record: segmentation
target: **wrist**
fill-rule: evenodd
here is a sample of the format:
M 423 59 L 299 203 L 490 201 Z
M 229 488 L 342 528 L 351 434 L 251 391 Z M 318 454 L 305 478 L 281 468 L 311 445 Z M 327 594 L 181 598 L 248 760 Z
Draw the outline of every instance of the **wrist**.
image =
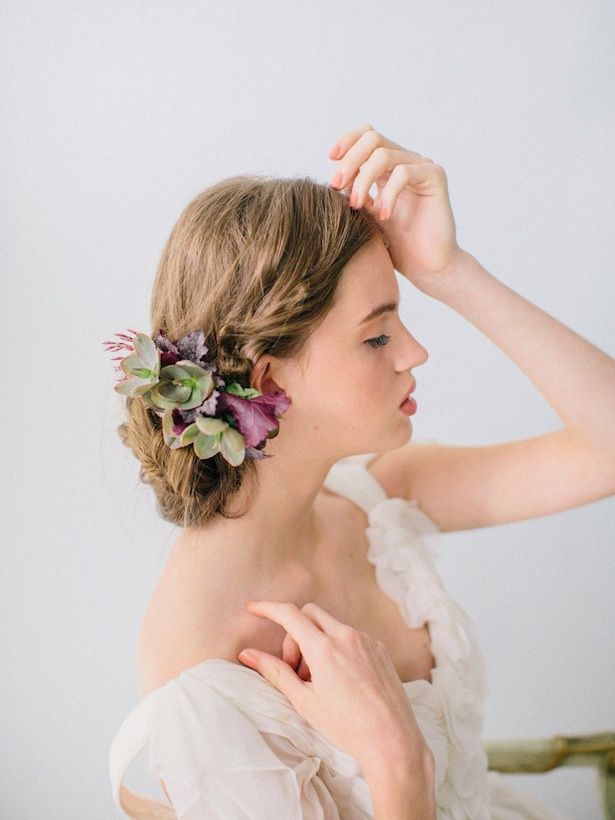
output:
M 435 780 L 435 760 L 430 748 L 426 743 L 419 748 L 403 745 L 390 745 L 385 749 L 372 749 L 368 756 L 364 756 L 360 762 L 362 772 L 364 777 L 370 786 L 383 788 L 387 786 L 393 787 L 397 784 L 407 784 L 413 781 L 424 783 Z
M 467 298 L 474 288 L 480 287 L 480 283 L 484 280 L 484 275 L 487 273 L 475 256 L 461 248 L 447 267 L 430 277 L 427 294 L 445 303 L 458 298 Z
M 363 771 L 372 799 L 374 820 L 435 820 L 437 814 L 435 792 L 435 765 L 432 753 L 428 749 L 424 752 L 396 757 L 389 752 L 386 760 L 382 758 L 379 766 L 374 761 Z

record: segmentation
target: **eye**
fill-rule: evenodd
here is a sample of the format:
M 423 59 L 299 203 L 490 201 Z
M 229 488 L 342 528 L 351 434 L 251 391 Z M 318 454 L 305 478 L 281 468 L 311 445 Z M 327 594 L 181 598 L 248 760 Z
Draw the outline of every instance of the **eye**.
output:
M 383 334 L 383 335 L 366 340 L 366 343 L 375 348 L 376 347 L 386 345 L 390 340 L 390 336 Z

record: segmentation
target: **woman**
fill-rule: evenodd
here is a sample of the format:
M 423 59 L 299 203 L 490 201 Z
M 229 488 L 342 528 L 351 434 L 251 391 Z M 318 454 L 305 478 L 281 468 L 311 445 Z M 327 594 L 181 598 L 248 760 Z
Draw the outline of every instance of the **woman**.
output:
M 487 768 L 481 737 L 485 688 L 483 660 L 468 615 L 445 593 L 427 537 L 440 531 L 486 526 L 562 510 L 615 493 L 615 413 L 615 361 L 494 278 L 457 243 L 444 170 L 430 159 L 402 148 L 367 126 L 343 135 L 330 155 L 340 163 L 331 188 L 306 179 L 231 178 L 206 189 L 187 206 L 171 233 L 154 282 L 151 315 L 156 344 L 142 334 L 116 347 L 134 351 L 117 391 L 127 394 L 128 417 L 119 432 L 141 462 L 143 480 L 153 486 L 161 516 L 181 527 L 144 618 L 139 649 L 140 702 L 119 730 L 110 751 L 115 803 L 132 817 L 386 817 L 561 818 Z M 482 330 L 530 376 L 566 424 L 562 430 L 522 441 L 487 447 L 451 447 L 411 441 L 415 368 L 427 361 L 427 351 L 400 322 L 395 269 L 425 293 L 446 303 Z M 149 743 L 151 771 L 158 776 L 175 811 L 131 795 L 120 782 L 132 759 Z

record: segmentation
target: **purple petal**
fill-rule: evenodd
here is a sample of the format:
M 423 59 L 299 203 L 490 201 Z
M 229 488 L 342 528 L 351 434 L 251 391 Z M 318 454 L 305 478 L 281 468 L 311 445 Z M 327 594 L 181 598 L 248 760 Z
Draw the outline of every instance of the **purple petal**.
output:
M 154 340 L 155 345 L 161 352 L 161 365 L 165 366 L 168 364 L 175 364 L 175 362 L 182 358 L 179 351 L 175 345 L 163 335 L 161 330 Z
M 161 364 L 161 368 L 166 366 L 175 364 L 183 358 L 180 355 L 171 351 L 161 351 L 161 358 L 160 360 Z
M 277 430 L 279 425 L 275 419 L 287 410 L 291 403 L 291 399 L 282 391 L 273 391 L 251 399 L 243 398 L 227 392 L 221 392 L 217 399 L 217 414 L 227 410 L 232 416 L 239 430 L 245 436 L 246 448 L 255 447 L 266 438 L 269 432 Z
M 188 360 L 202 367 L 215 373 L 217 369 L 214 363 L 207 361 L 207 353 L 209 352 L 203 331 L 199 330 L 192 331 L 173 343 L 166 337 L 161 328 L 154 342 L 161 351 L 161 367 L 175 363 L 181 360 Z
M 209 350 L 205 342 L 205 337 L 202 330 L 195 330 L 187 334 L 177 341 L 176 345 L 183 357 L 193 362 L 202 366 L 207 361 L 206 356 Z
M 181 411 L 175 407 L 172 411 L 172 418 L 173 422 L 172 431 L 174 436 L 180 436 L 189 424 L 182 415 Z

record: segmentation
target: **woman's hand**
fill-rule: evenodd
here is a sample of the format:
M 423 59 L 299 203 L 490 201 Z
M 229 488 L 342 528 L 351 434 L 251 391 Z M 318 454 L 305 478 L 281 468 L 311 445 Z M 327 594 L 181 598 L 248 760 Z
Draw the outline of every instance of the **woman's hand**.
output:
M 365 633 L 337 620 L 315 603 L 307 603 L 300 609 L 292 603 L 267 601 L 247 603 L 246 608 L 255 615 L 268 618 L 283 626 L 286 631 L 282 649 L 283 659 L 259 650 L 250 649 L 257 660 L 251 661 L 240 652 L 238 659 L 255 670 L 285 695 L 299 714 L 328 740 L 354 757 L 365 770 L 370 771 L 381 761 L 392 761 L 396 754 L 406 761 L 432 762 L 433 756 L 419 728 L 399 676 L 383 644 Z M 294 672 L 298 667 L 303 676 Z
M 442 167 L 418 153 L 406 149 L 383 136 L 368 125 L 340 135 L 329 157 L 340 161 L 337 170 L 343 176 L 332 179 L 331 185 L 350 195 L 350 205 L 356 208 L 365 207 L 380 224 L 388 238 L 388 251 L 395 269 L 425 293 L 432 295 L 440 282 L 452 271 L 465 252 L 457 244 L 455 223 L 449 199 L 446 173 Z M 377 189 L 375 201 L 369 192 L 374 183 Z

